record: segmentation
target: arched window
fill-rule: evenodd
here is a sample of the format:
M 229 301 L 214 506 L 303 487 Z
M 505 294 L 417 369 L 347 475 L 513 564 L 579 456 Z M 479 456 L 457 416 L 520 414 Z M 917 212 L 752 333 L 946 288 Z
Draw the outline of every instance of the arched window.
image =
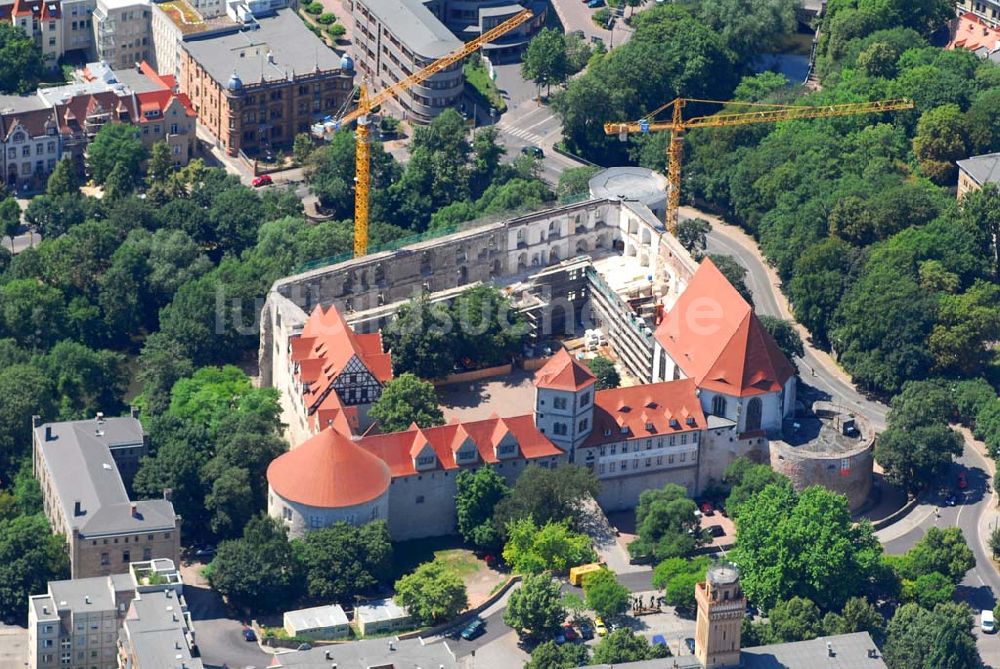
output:
M 762 417 L 762 403 L 760 398 L 752 398 L 747 405 L 747 410 L 745 431 L 749 432 L 761 429 Z
M 721 396 L 715 396 L 712 401 L 712 414 L 717 416 L 724 417 L 726 413 L 727 401 L 725 397 Z

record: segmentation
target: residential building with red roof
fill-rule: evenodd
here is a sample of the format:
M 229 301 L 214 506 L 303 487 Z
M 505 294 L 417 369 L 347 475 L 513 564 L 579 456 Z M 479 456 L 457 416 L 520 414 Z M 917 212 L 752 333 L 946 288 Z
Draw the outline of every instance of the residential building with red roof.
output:
M 287 350 L 280 352 L 289 367 L 289 386 L 283 389 L 284 421 L 289 427 L 289 435 L 293 444 L 332 425 L 342 433 L 349 435 L 369 427 L 368 408 L 380 397 L 384 384 L 393 378 L 390 355 L 383 351 L 380 333 L 356 334 L 334 305 L 327 308 L 317 305 L 299 331 L 287 339 Z
M 14 25 L 20 28 L 39 45 L 45 65 L 50 68 L 56 68 L 59 58 L 63 56 L 63 21 L 61 0 L 14 0 L 12 5 L 8 5 L 0 15 Z
M 268 513 L 283 520 L 293 538 L 340 521 L 357 524 L 385 518 L 394 541 L 455 533 L 455 478 L 459 472 L 490 464 L 511 483 L 529 463 L 551 467 L 567 460 L 567 454 L 539 432 L 531 414 L 505 418 L 496 417 L 421 429 L 414 424 L 406 431 L 350 439 L 330 426 L 272 462 L 267 471 L 269 490 Z
M 594 387 L 597 379 L 588 368 L 564 349 L 560 349 L 535 375 L 535 418 L 541 432 L 558 445 L 572 455 L 576 447 L 591 434 Z
M 954 33 L 946 48 L 950 50 L 963 49 L 970 51 L 982 58 L 992 58 L 1000 49 L 1000 30 L 994 21 L 990 21 L 970 11 L 960 14 L 954 25 Z
M 705 413 L 733 421 L 739 434 L 781 431 L 782 420 L 794 412 L 796 383 L 795 370 L 747 303 L 710 259 L 705 258 L 684 291 L 663 318 L 655 332 L 653 380 L 693 379 L 699 390 L 699 398 Z

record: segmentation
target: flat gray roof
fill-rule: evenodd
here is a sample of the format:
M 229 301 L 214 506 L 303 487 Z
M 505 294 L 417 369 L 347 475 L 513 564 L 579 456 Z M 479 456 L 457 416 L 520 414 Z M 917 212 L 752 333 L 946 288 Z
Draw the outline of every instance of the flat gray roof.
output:
M 96 611 L 110 611 L 115 609 L 115 592 L 127 592 L 134 589 L 134 585 L 129 574 L 113 574 L 115 575 L 76 579 L 49 582 L 49 595 L 57 610 L 70 610 L 75 612 Z
M 0 95 L 0 113 L 17 113 L 38 110 L 48 108 L 43 100 L 36 95 L 19 96 L 15 95 Z
M 275 661 L 281 664 L 273 664 L 268 666 L 295 667 L 303 669 L 330 669 L 332 663 L 336 663 L 339 669 L 366 669 L 379 666 L 412 667 L 455 669 L 459 666 L 452 652 L 445 642 L 422 644 L 420 639 L 394 640 L 394 650 L 390 651 L 388 639 L 382 638 L 329 645 L 307 651 L 298 651 L 274 655 Z M 325 658 L 325 652 L 330 652 L 330 659 Z
M 206 71 L 218 83 L 224 86 L 235 72 L 244 85 L 285 80 L 290 76 L 310 73 L 316 70 L 340 69 L 340 56 L 330 49 L 311 32 L 292 9 L 281 9 L 274 16 L 258 18 L 259 29 L 250 29 L 183 42 L 182 46 Z
M 409 613 L 406 608 L 396 604 L 394 600 L 390 598 L 388 599 L 374 600 L 362 605 L 356 606 L 354 614 L 356 620 L 364 621 L 367 624 L 372 622 L 388 620 L 395 620 L 408 617 Z
M 342 607 L 338 605 L 327 605 L 284 612 L 283 621 L 285 625 L 289 625 L 295 630 L 306 630 L 347 626 L 349 621 Z
M 184 603 L 182 598 L 168 590 L 140 594 L 133 600 L 123 625 L 123 634 L 129 641 L 135 656 L 135 666 L 140 666 L 144 669 L 176 669 L 182 665 L 190 669 L 203 669 L 202 659 L 192 657 L 185 634 L 187 624 L 183 611 Z
M 365 6 L 382 24 L 416 55 L 425 59 L 437 59 L 459 48 L 463 44 L 448 29 L 424 4 L 421 0 L 357 0 L 357 4 Z
M 1000 153 L 992 153 L 972 157 L 963 160 L 957 161 L 957 165 L 971 176 L 975 181 L 981 185 L 987 183 L 1000 183 Z
M 82 535 L 91 537 L 109 534 L 173 529 L 175 525 L 175 514 L 171 503 L 164 500 L 143 500 L 135 502 L 135 514 L 110 450 L 131 445 L 142 446 L 144 433 L 141 425 L 135 417 L 104 418 L 100 424 L 96 419 L 44 424 L 34 428 L 35 442 L 44 462 L 70 528 L 79 530 Z M 80 503 L 81 513 L 75 516 L 76 501 Z M 49 429 L 49 440 L 45 439 Z

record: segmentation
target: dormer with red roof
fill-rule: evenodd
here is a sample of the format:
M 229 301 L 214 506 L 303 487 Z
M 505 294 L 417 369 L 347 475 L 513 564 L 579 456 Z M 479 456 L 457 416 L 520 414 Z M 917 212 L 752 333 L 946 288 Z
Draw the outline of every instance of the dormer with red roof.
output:
M 596 378 L 590 370 L 564 349 L 560 349 L 535 375 L 534 383 L 536 391 L 535 412 L 537 428 L 556 444 L 570 453 L 590 435 L 593 421 L 593 395 Z
M 335 409 L 343 410 L 356 428 L 365 429 L 370 423 L 367 419 L 367 410 L 380 396 L 384 385 L 392 376 L 390 356 L 382 350 L 381 336 L 377 334 L 356 334 L 334 305 L 325 310 L 318 304 L 305 323 L 300 334 L 289 339 L 289 364 L 313 433 L 326 427 L 315 418 L 325 410 Z
M 780 430 L 783 418 L 793 413 L 795 400 L 795 370 L 747 303 L 710 259 L 706 258 L 674 305 L 664 317 L 655 334 L 653 379 L 660 380 L 690 378 L 696 383 L 703 409 L 707 413 L 734 421 L 740 433 Z

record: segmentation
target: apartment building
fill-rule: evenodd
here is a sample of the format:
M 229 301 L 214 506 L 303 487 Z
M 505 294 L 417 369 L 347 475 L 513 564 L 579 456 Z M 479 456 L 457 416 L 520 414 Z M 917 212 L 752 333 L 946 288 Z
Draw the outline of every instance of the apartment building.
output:
M 45 512 L 54 532 L 64 535 L 68 540 L 72 579 L 128 572 L 131 561 L 166 558 L 177 562 L 180 548 L 180 520 L 168 499 L 131 501 L 118 466 L 131 472 L 135 462 L 147 452 L 146 437 L 138 420 L 135 416 L 107 419 L 99 414 L 95 419 L 43 424 L 36 418 L 33 428 L 33 458 L 34 472 L 42 491 Z
M 215 137 L 217 144 L 231 156 L 243 153 L 255 156 L 273 149 L 290 147 L 296 134 L 309 132 L 312 123 L 337 112 L 352 98 L 354 70 L 310 32 L 292 9 L 281 9 L 272 16 L 260 18 L 236 32 L 211 36 L 181 43 L 180 90 L 190 98 L 202 126 Z
M 131 563 L 128 572 L 106 576 L 50 582 L 46 593 L 28 597 L 28 666 L 32 669 L 119 669 L 119 633 L 131 605 L 138 596 L 155 600 L 157 595 L 168 597 L 173 601 L 181 600 L 183 583 L 174 563 L 168 559 Z
M 61 145 L 55 113 L 34 97 L 0 96 L 0 164 L 7 188 L 15 193 L 33 189 L 44 183 L 61 155 Z
M 96 7 L 96 0 L 62 0 L 62 41 L 63 55 L 73 54 L 78 58 L 91 61 L 96 54 L 94 38 L 93 13 Z
M 104 62 L 115 69 L 125 69 L 152 58 L 151 3 L 147 0 L 96 0 L 96 5 L 92 14 L 96 55 L 96 59 Z
M 23 30 L 40 48 L 45 65 L 50 68 L 56 68 L 59 59 L 63 54 L 63 8 L 60 0 L 14 0 L 13 4 L 6 4 L 0 8 L 0 19 L 5 19 Z
M 147 592 L 139 592 L 131 603 L 122 625 L 118 647 L 119 667 L 139 669 L 166 667 L 181 669 L 204 669 L 195 640 L 195 634 L 187 604 L 181 592 L 168 589 L 159 589 Z
M 352 7 L 357 68 L 380 89 L 390 86 L 458 48 L 462 44 L 420 0 L 354 0 Z M 396 100 L 402 106 L 404 120 L 422 124 L 428 123 L 445 109 L 458 105 L 462 97 L 464 80 L 461 63 L 457 63 L 401 93 Z

